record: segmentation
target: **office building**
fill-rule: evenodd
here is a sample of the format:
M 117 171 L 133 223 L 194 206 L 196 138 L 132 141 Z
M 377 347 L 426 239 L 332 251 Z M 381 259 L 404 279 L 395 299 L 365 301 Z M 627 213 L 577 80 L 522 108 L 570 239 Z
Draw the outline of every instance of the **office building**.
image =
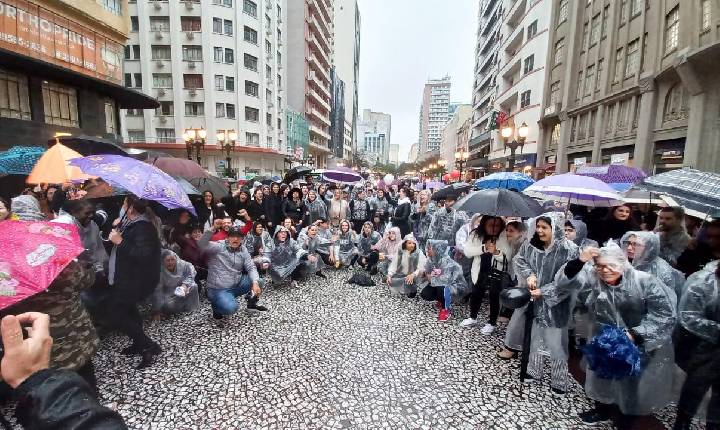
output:
M 334 0 L 334 14 L 333 63 L 335 72 L 344 84 L 344 109 L 343 140 L 342 151 L 338 150 L 339 145 L 335 145 L 335 156 L 341 158 L 346 164 L 350 161 L 353 149 L 356 144 L 357 123 L 359 114 L 358 98 L 360 61 L 360 40 L 361 18 L 357 0 Z
M 398 144 L 390 144 L 389 147 L 389 154 L 388 163 L 393 165 L 398 167 L 400 163 L 399 159 L 399 155 L 400 145 Z
M 364 109 L 357 125 L 359 143 L 358 150 L 364 153 L 368 161 L 372 164 L 382 163 L 387 164 L 389 160 L 389 148 L 391 141 L 391 115 L 379 112 L 374 112 L 369 109 Z
M 450 77 L 447 76 L 441 79 L 432 79 L 428 80 L 424 87 L 420 118 L 419 131 L 419 159 L 423 159 L 433 154 L 438 154 L 442 139 L 442 132 L 449 119 L 449 111 L 451 84 Z
M 443 135 L 439 155 L 439 159 L 445 161 L 445 169 L 449 171 L 456 169 L 455 156 L 455 152 L 467 152 L 469 140 L 468 130 L 472 115 L 472 105 L 468 104 L 459 104 L 455 106 L 453 116 L 443 129 Z

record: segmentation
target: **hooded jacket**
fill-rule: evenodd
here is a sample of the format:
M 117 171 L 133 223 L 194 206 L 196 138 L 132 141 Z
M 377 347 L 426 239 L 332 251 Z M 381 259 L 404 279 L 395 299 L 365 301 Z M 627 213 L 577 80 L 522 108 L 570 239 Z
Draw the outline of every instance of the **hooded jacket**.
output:
M 59 216 L 52 221 L 52 222 L 76 226 L 80 235 L 82 243 L 87 255 L 91 261 L 96 272 L 103 270 L 105 264 L 108 260 L 108 255 L 102 241 L 100 234 L 100 230 L 96 223 L 91 221 L 85 226 L 81 225 L 73 216 L 61 209 Z
M 397 227 L 392 227 L 389 229 L 387 229 L 383 236 L 383 238 L 373 246 L 373 249 L 385 254 L 385 258 L 389 260 L 394 259 L 400 247 L 403 240 L 401 238 L 401 230 Z M 393 241 L 389 238 L 391 232 L 394 232 L 395 236 L 395 240 Z
M 660 245 L 659 256 L 672 265 L 676 265 L 678 259 L 682 253 L 686 250 L 691 239 L 687 233 L 685 227 L 684 219 L 683 221 L 677 230 L 667 232 L 655 229 L 659 236 Z
M 424 272 L 430 279 L 430 286 L 435 287 L 444 287 L 449 289 L 451 295 L 457 295 L 463 292 L 468 288 L 460 265 L 447 255 L 449 246 L 446 240 L 434 240 L 430 239 L 425 247 L 433 249 L 433 256 L 427 256 Z M 433 272 L 438 275 L 432 276 Z
M 195 281 L 196 271 L 193 265 L 181 259 L 172 250 L 163 250 L 161 256 L 161 270 L 160 281 L 153 295 L 152 306 L 156 312 L 171 313 L 189 312 L 199 307 L 199 297 L 197 285 Z M 170 271 L 165 267 L 164 260 L 169 256 L 173 256 L 176 260 L 176 266 L 175 271 Z M 175 294 L 175 289 L 180 286 L 185 286 L 190 290 L 184 297 L 180 297 Z
M 573 241 L 576 245 L 581 246 L 587 238 L 588 234 L 588 230 L 587 226 L 583 221 L 574 219 L 568 220 L 572 225 L 576 235 L 575 239 Z
M 42 221 L 46 220 L 46 217 L 41 210 L 39 202 L 34 196 L 28 195 L 20 195 L 11 199 L 11 206 L 13 215 L 17 217 L 17 219 L 25 221 Z
M 443 240 L 447 241 L 449 246 L 455 246 L 455 236 L 457 231 L 462 228 L 463 225 L 468 222 L 468 217 L 466 213 L 462 211 L 458 211 L 451 207 L 452 208 L 441 208 L 435 211 L 431 220 L 428 233 L 428 239 L 439 240 Z
M 304 250 L 310 255 L 317 257 L 316 262 L 306 261 L 307 266 L 310 273 L 316 273 L 324 267 L 324 263 L 322 257 L 329 255 L 329 248 L 332 244 L 331 239 L 322 235 L 319 230 L 315 237 L 311 238 L 307 233 L 307 227 L 300 232 L 297 241 Z
M 198 242 L 198 246 L 204 253 L 208 260 L 208 267 L 207 288 L 214 289 L 228 289 L 238 285 L 243 275 L 249 276 L 252 282 L 257 282 L 259 278 L 256 267 L 246 248 L 242 244 L 236 249 L 231 249 L 226 242 L 211 242 L 212 230 L 207 230 Z
M 350 227 L 350 223 L 346 220 L 340 221 L 340 229 L 344 225 L 348 225 L 348 231 L 344 232 L 340 231 L 338 234 L 338 239 L 335 243 L 338 252 L 337 256 L 343 265 L 349 265 L 352 260 L 358 253 L 356 245 L 358 239 L 356 234 Z
M 464 243 L 463 252 L 466 257 L 472 258 L 471 275 L 471 280 L 473 284 L 477 283 L 481 270 L 481 257 L 485 252 L 483 244 L 484 236 L 478 236 L 475 231 L 471 231 L 468 238 Z M 508 272 L 512 261 L 512 255 L 513 251 L 505 233 L 503 230 L 498 237 L 495 243 L 496 248 L 498 252 L 492 256 L 493 260 L 491 264 L 496 266 L 500 270 Z
M 316 196 L 315 200 L 311 201 L 308 199 L 305 203 L 306 209 L 306 213 L 305 220 L 304 224 L 308 226 L 321 219 L 328 220 L 327 205 L 323 200 Z
M 412 273 L 417 278 L 423 271 L 427 262 L 426 257 L 412 234 L 410 234 L 404 238 L 395 258 L 393 258 L 389 266 L 387 275 L 390 277 L 397 276 L 406 276 Z M 416 243 L 415 250 L 411 252 L 407 250 L 407 244 L 410 242 Z
M 373 229 L 373 224 L 370 222 L 365 222 L 363 225 L 363 229 L 358 237 L 358 251 L 361 256 L 365 256 L 369 255 L 372 251 L 372 246 L 376 245 L 382 238 L 382 235 Z M 370 235 L 365 235 L 364 229 L 367 224 L 371 227 L 371 231 Z
M 283 226 L 278 226 L 273 237 L 274 242 L 274 246 L 270 254 L 271 266 L 270 264 L 269 272 L 273 280 L 277 282 L 287 279 L 294 270 L 302 263 L 301 258 L 308 253 L 292 238 L 289 230 Z M 287 236 L 285 241 L 279 241 L 278 234 L 283 231 L 286 232 Z
M 413 225 L 413 232 L 422 248 L 424 246 L 429 232 L 429 228 L 434 214 L 437 209 L 436 203 L 431 200 L 429 191 L 424 190 L 419 193 L 418 198 L 418 202 L 413 205 L 412 212 L 410 218 Z M 428 203 L 424 211 L 418 211 L 422 206 L 420 202 L 420 197 L 424 195 L 428 198 Z
M 274 246 L 274 242 L 267 230 L 263 230 L 262 234 L 259 236 L 255 234 L 255 226 L 246 236 L 243 243 L 251 257 L 257 262 L 270 262 L 270 254 Z M 259 252 L 262 248 L 262 253 Z
M 679 310 L 679 323 L 688 331 L 699 338 L 717 347 L 720 343 L 720 287 L 717 275 L 718 259 L 706 265 L 704 269 L 693 274 L 688 279 L 685 286 L 686 291 L 680 301 Z

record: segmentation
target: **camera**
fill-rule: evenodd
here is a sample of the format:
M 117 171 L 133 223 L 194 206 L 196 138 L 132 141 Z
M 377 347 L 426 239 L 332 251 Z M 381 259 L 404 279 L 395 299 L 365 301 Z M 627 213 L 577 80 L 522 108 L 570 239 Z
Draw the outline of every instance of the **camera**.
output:
M 107 213 L 104 209 L 97 209 L 93 215 L 92 214 L 91 220 L 96 223 L 98 227 L 102 228 L 106 222 L 107 222 L 109 217 Z

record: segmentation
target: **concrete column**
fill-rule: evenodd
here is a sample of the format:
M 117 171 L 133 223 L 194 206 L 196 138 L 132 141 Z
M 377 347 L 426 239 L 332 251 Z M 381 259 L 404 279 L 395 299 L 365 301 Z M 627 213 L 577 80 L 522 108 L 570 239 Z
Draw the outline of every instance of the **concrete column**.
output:
M 545 164 L 545 150 L 549 145 L 549 139 L 551 135 L 552 130 L 549 125 L 539 122 L 538 124 L 539 130 L 537 144 L 536 155 L 536 167 L 540 167 Z
M 689 103 L 690 113 L 689 115 L 683 165 L 687 167 L 702 169 L 702 165 L 706 164 L 701 160 L 701 155 L 705 152 L 704 148 L 709 142 L 704 141 L 703 137 L 705 136 L 704 129 L 706 125 L 713 122 L 710 118 L 709 112 L 705 109 L 707 94 L 703 92 L 698 94 L 691 96 Z
M 570 141 L 571 121 L 566 112 L 561 112 L 560 115 L 561 122 L 560 127 L 560 137 L 556 157 L 556 173 L 567 173 L 568 162 L 567 157 L 567 148 Z
M 603 135 L 604 131 L 605 117 L 605 106 L 601 104 L 598 107 L 596 115 L 596 121 L 594 125 L 592 125 L 594 128 L 593 146 L 592 155 L 591 161 L 593 165 L 600 165 L 602 157 L 601 156 L 601 142 Z
M 653 151 L 654 147 L 653 132 L 656 120 L 657 94 L 656 87 L 652 78 L 641 79 L 639 86 L 640 88 L 640 113 L 638 119 L 638 125 L 636 133 L 636 139 L 633 165 L 642 169 L 649 173 L 653 171 Z

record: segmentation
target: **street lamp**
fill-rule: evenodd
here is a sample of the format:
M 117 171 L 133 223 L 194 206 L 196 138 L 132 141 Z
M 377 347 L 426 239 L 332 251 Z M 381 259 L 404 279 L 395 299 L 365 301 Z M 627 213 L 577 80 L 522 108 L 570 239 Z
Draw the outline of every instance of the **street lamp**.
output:
M 226 177 L 234 177 L 232 168 L 231 167 L 231 156 L 232 152 L 237 140 L 237 132 L 234 130 L 230 130 L 227 132 L 221 131 L 217 133 L 217 139 L 218 143 L 225 152 L 226 156 Z
M 186 145 L 187 155 L 187 160 L 192 160 L 193 149 L 195 148 L 196 160 L 199 165 L 201 162 L 201 158 L 200 153 L 203 148 L 204 150 L 205 140 L 207 135 L 207 131 L 201 127 L 200 129 L 196 129 L 190 128 L 184 130 L 183 137 Z
M 511 152 L 509 159 L 509 165 L 507 171 L 510 172 L 514 171 L 515 163 L 515 154 L 518 147 L 522 148 L 524 145 L 530 129 L 524 121 L 521 126 L 517 130 L 517 139 L 510 140 L 514 133 L 513 127 L 509 125 L 501 129 L 501 136 L 503 137 L 505 148 L 509 148 Z
M 468 152 L 461 149 L 454 154 L 455 160 L 459 167 L 460 178 L 462 178 L 463 169 L 464 165 L 467 161 L 469 158 L 469 154 Z

